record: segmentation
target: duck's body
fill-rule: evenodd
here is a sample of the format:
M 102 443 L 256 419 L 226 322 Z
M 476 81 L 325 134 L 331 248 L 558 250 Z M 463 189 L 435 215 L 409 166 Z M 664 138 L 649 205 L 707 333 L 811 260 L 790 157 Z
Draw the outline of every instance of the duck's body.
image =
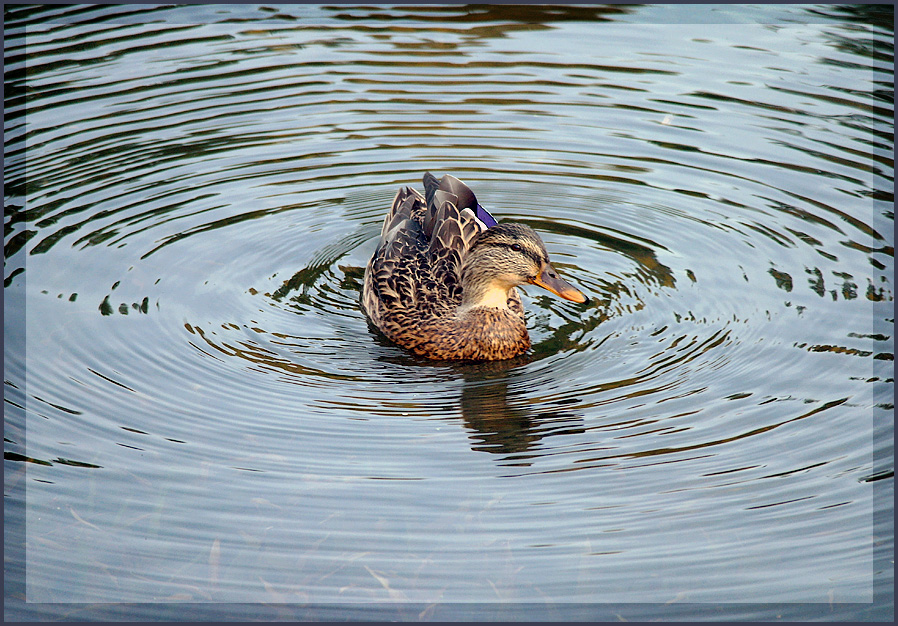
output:
M 540 237 L 525 224 L 499 224 L 478 204 L 472 192 L 459 180 L 446 174 L 440 181 L 427 172 L 423 179 L 426 197 L 408 187 L 400 189 L 386 218 L 377 248 L 365 271 L 363 305 L 370 319 L 390 340 L 420 355 L 434 359 L 498 360 L 514 357 L 530 348 L 521 299 L 514 286 L 527 282 L 540 285 L 567 299 L 583 303 L 586 297 L 555 275 Z

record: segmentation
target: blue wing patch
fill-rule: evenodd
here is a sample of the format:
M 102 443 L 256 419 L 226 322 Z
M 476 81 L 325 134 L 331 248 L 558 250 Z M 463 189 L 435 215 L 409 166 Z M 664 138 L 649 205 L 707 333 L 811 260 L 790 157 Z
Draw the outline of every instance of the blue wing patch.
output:
M 498 224 L 497 220 L 483 207 L 478 203 L 476 206 L 475 216 L 488 228 L 492 228 Z

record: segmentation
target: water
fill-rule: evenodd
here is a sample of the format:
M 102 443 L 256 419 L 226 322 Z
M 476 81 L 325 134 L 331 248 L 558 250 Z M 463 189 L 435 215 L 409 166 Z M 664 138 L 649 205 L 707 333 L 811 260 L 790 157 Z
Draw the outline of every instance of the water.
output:
M 522 7 L 185 6 L 22 6 L 6 9 L 5 427 L 7 617 L 432 619 L 497 618 L 587 619 L 890 619 L 893 615 L 893 20 L 890 6 Z M 421 361 L 379 337 L 358 309 L 362 273 L 394 194 L 429 171 L 460 176 L 499 219 L 524 221 L 540 232 L 559 271 L 591 299 L 583 306 L 525 289 L 532 354 L 506 363 L 461 365 Z

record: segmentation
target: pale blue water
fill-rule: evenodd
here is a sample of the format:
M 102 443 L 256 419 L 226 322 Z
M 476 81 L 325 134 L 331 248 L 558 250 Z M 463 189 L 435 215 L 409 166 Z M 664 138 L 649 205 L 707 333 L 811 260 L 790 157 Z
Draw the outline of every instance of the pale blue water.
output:
M 213 5 L 178 7 L 128 6 L 6 7 L 5 490 L 7 619 L 559 619 L 890 620 L 893 615 L 893 35 L 891 6 L 411 7 Z M 525 221 L 540 232 L 559 270 L 591 299 L 580 306 L 528 288 L 524 298 L 534 350 L 528 359 L 493 365 L 426 364 L 391 345 L 370 328 L 358 306 L 361 276 L 394 193 L 429 170 L 463 178 L 498 219 Z

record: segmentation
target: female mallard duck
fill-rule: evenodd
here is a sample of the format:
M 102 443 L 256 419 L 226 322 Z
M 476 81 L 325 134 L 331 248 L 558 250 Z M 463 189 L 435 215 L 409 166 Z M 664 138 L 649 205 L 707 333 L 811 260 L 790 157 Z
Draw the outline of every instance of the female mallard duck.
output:
M 429 172 L 423 176 L 425 196 L 408 186 L 400 189 L 385 220 L 377 248 L 364 273 L 363 305 L 372 322 L 392 341 L 422 356 L 434 359 L 496 360 L 511 358 L 527 350 L 531 345 L 525 323 L 522 303 L 515 287 L 525 283 L 538 285 L 565 299 L 580 303 L 587 301 L 583 294 L 559 277 L 550 263 L 544 243 L 530 227 L 517 223 L 499 223 L 480 206 L 471 190 L 457 178 L 446 175 L 439 181 Z

